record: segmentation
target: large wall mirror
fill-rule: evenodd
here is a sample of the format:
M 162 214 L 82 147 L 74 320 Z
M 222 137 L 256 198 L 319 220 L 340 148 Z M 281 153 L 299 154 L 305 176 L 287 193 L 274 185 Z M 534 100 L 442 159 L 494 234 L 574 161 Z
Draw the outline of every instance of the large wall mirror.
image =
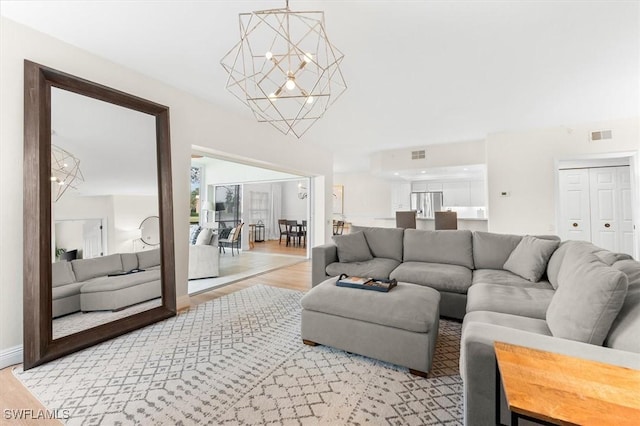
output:
M 169 126 L 169 111 L 167 107 L 25 60 L 24 235 L 24 368 L 28 369 L 64 355 L 175 315 L 176 310 Z M 154 227 L 154 244 L 144 243 L 144 236 Z M 148 218 L 153 218 L 145 228 L 139 225 Z

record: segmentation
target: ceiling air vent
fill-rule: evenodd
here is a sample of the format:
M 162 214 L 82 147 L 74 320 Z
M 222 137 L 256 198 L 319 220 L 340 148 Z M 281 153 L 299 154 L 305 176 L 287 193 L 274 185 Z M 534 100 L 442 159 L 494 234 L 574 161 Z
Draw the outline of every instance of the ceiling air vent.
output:
M 412 160 L 425 159 L 425 150 L 419 150 L 417 151 L 412 151 L 411 154 L 411 158 Z
M 598 131 L 594 131 L 590 132 L 590 140 L 593 141 L 598 141 L 612 139 L 612 130 L 602 130 Z

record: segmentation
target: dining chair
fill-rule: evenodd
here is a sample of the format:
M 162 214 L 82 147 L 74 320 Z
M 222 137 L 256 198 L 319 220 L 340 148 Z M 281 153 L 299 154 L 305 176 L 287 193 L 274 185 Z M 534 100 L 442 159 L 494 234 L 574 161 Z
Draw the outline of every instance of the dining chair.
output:
M 395 211 L 396 219 L 396 228 L 411 229 L 416 229 L 416 211 Z
M 457 212 L 453 211 L 446 211 L 442 212 L 435 212 L 435 230 L 454 230 L 458 229 L 457 224 Z
M 244 224 L 245 223 L 241 223 L 241 224 L 233 228 L 230 232 L 227 238 L 219 239 L 219 248 L 226 254 L 225 243 L 231 247 L 232 256 L 234 255 L 233 250 L 235 244 L 236 251 L 239 253 L 241 230 Z
M 306 247 L 307 237 L 307 220 L 303 220 L 302 222 L 302 226 L 300 232 L 301 235 L 300 235 L 303 241 L 303 247 L 307 248 Z
M 299 243 L 298 224 L 296 220 L 288 220 L 286 221 L 287 225 L 287 239 L 286 246 L 289 246 L 291 240 L 293 239 L 293 243 L 294 245 L 297 239 Z
M 283 234 L 286 238 L 288 233 L 287 220 L 285 219 L 279 219 L 278 222 L 279 230 L 280 234 L 279 239 L 279 244 L 281 244 L 281 241 Z
M 334 221 L 333 224 L 333 235 L 341 235 L 343 234 L 344 226 L 344 221 Z

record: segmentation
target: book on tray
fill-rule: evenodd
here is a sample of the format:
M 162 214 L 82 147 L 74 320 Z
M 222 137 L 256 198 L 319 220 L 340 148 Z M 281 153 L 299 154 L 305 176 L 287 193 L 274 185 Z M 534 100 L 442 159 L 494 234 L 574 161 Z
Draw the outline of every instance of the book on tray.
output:
M 377 291 L 382 292 L 387 292 L 397 285 L 397 281 L 394 279 L 389 280 L 385 279 L 379 279 L 364 277 L 349 276 L 345 274 L 341 274 L 336 283 L 337 286 L 344 287 L 362 289 Z

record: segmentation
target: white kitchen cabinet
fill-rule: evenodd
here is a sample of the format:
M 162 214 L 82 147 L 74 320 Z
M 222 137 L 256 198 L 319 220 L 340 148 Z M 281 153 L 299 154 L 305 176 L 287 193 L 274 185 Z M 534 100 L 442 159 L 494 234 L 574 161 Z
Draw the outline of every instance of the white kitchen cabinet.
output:
M 430 192 L 442 192 L 443 190 L 443 184 L 440 182 L 428 182 L 427 185 L 427 191 Z
M 452 182 L 443 182 L 443 206 L 450 207 L 471 206 L 470 193 L 470 186 L 468 181 L 456 181 Z
M 427 182 L 425 181 L 416 181 L 411 183 L 411 192 L 426 192 L 427 190 Z
M 409 182 L 403 183 L 393 183 L 391 186 L 392 193 L 391 196 L 391 211 L 394 215 L 396 211 L 405 211 L 410 209 L 410 194 L 412 191 L 412 186 Z

